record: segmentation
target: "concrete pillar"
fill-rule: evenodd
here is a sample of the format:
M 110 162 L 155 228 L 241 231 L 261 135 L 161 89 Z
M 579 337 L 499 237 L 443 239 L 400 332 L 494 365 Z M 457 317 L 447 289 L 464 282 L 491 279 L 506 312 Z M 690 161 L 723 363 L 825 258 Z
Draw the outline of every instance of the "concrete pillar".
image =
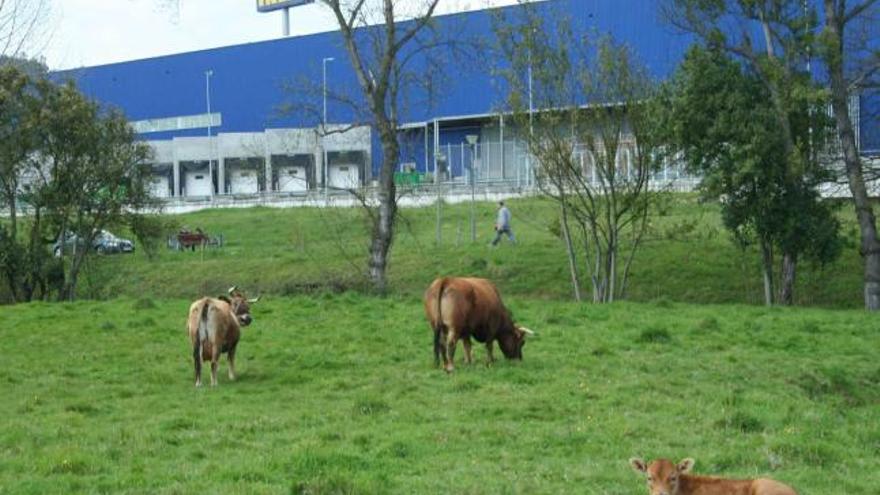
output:
M 173 189 L 173 197 L 177 197 L 180 196 L 180 168 L 179 161 L 175 159 L 173 163 L 173 175 L 172 179 L 174 191 Z
M 434 121 L 434 154 L 433 152 L 434 175 L 435 183 L 440 184 L 440 172 L 438 168 L 438 153 L 441 153 L 440 146 L 440 142 L 439 123 L 436 118 Z
M 225 185 L 225 158 L 221 156 L 218 159 L 218 188 L 219 194 L 225 194 L 227 193 Z
M 273 192 L 272 175 L 272 170 L 271 155 L 269 149 L 268 140 L 264 140 L 265 145 L 264 152 L 265 188 L 265 192 Z
M 315 184 L 316 188 L 322 188 L 325 186 L 324 181 L 324 168 L 323 149 L 320 142 L 320 136 L 316 140 L 313 153 L 314 157 L 314 163 L 316 164 L 315 171 Z
M 502 113 L 499 118 L 500 122 L 500 144 L 501 148 L 500 167 L 501 175 L 500 179 L 503 180 L 505 177 L 505 154 L 504 131 L 505 127 L 504 118 L 504 114 Z

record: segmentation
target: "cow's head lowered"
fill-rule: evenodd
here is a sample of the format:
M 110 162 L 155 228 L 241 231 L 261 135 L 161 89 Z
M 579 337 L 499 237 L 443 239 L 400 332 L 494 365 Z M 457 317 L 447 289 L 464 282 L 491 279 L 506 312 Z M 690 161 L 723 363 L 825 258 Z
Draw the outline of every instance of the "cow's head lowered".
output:
M 525 344 L 527 335 L 534 335 L 533 331 L 527 328 L 515 324 L 511 324 L 512 331 L 501 333 L 498 337 L 499 347 L 507 359 L 522 359 L 522 349 Z
M 239 322 L 241 326 L 247 326 L 252 323 L 253 319 L 250 314 L 250 305 L 259 301 L 260 297 L 253 299 L 247 299 L 242 291 L 237 288 L 237 286 L 233 286 L 228 291 L 229 297 L 222 296 L 222 299 L 226 300 L 230 305 L 232 310 Z

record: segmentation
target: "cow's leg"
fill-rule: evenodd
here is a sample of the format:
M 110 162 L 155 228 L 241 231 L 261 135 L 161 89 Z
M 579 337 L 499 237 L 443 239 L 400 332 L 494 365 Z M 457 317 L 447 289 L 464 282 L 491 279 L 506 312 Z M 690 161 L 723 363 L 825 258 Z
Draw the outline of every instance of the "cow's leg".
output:
M 441 342 L 442 338 L 441 334 L 442 330 L 438 328 L 434 330 L 434 343 L 433 341 L 434 351 L 435 367 L 440 367 L 440 362 L 441 356 L 444 352 L 443 347 Z
M 448 327 L 442 327 L 438 332 L 435 341 L 436 346 L 435 350 L 438 356 L 442 357 L 443 367 L 445 368 L 447 358 L 446 351 L 446 344 L 449 331 Z
M 235 359 L 236 346 L 234 345 L 228 350 L 228 375 L 229 379 L 234 381 L 236 377 L 235 374 L 235 365 L 234 367 Z
M 201 369 L 202 365 L 201 350 L 199 343 L 195 342 L 193 345 L 193 357 L 195 377 L 195 386 L 200 388 L 201 384 Z
M 465 360 L 467 364 L 472 364 L 472 346 L 471 342 L 470 337 L 466 337 L 462 340 L 465 353 Z
M 450 328 L 447 333 L 446 344 L 446 354 L 445 369 L 447 372 L 451 372 L 455 369 L 453 364 L 454 360 L 455 349 L 457 341 L 457 334 L 454 328 Z
M 221 345 L 214 343 L 211 350 L 211 385 L 216 387 L 217 383 L 217 373 L 219 362 L 221 350 Z
M 495 361 L 493 353 L 493 342 L 494 341 L 490 340 L 486 343 L 487 353 L 487 365 L 490 365 Z

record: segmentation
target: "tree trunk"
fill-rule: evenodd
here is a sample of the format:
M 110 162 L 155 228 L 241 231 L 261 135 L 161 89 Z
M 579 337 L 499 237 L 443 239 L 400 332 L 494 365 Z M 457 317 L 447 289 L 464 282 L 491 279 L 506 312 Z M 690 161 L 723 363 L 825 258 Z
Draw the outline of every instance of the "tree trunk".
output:
M 832 107 L 843 155 L 850 190 L 854 204 L 861 235 L 860 252 L 864 259 L 864 301 L 866 310 L 873 311 L 880 309 L 880 241 L 878 241 L 875 217 L 867 195 L 861 162 L 855 142 L 855 136 L 849 115 L 847 83 L 844 74 L 844 19 L 838 18 L 834 0 L 824 0 L 825 10 L 825 30 L 830 34 L 831 42 L 826 52 L 825 59 L 829 72 L 831 89 Z
M 794 297 L 794 288 L 796 276 L 797 260 L 797 253 L 783 253 L 779 299 L 779 303 L 790 307 L 793 303 Z
M 73 243 L 73 253 L 70 260 L 70 267 L 65 278 L 64 284 L 59 296 L 59 301 L 74 301 L 76 298 L 76 292 L 78 281 L 78 275 L 85 259 L 89 254 L 89 245 L 91 247 L 95 236 L 87 236 L 84 240 L 81 247 L 79 241 Z
M 373 232 L 370 250 L 369 268 L 370 278 L 375 290 L 383 295 L 387 289 L 386 269 L 387 265 L 387 259 L 393 240 L 393 232 L 397 209 L 395 184 L 393 178 L 394 167 L 398 157 L 397 139 L 393 132 L 384 128 L 380 133 L 383 150 L 383 160 L 380 172 L 379 189 L 378 197 L 379 201 L 378 214 L 373 216 Z
M 17 213 L 15 193 L 17 186 L 14 181 L 10 189 L 6 188 L 7 203 L 10 217 L 8 229 L 10 246 L 14 248 L 17 244 Z M 13 304 L 19 301 L 19 289 L 18 285 L 19 275 L 19 267 L 18 263 L 8 264 L 5 268 L 11 299 Z
M 763 280 L 764 284 L 764 297 L 766 306 L 773 306 L 773 294 L 774 290 L 773 283 L 773 257 L 772 246 L 766 241 L 762 240 L 761 243 Z
M 569 229 L 567 210 L 564 200 L 562 203 L 561 218 L 562 229 L 568 257 L 572 286 L 575 300 L 581 303 L 582 299 L 580 285 L 574 248 Z
M 607 252 L 607 262 L 606 267 L 608 284 L 605 295 L 605 302 L 613 302 L 615 297 L 616 283 L 616 277 L 617 261 L 616 257 L 617 253 L 617 245 L 616 226 L 612 226 Z
M 16 200 L 14 190 L 9 200 L 10 230 L 10 235 L 12 240 L 15 241 L 17 237 L 17 213 Z

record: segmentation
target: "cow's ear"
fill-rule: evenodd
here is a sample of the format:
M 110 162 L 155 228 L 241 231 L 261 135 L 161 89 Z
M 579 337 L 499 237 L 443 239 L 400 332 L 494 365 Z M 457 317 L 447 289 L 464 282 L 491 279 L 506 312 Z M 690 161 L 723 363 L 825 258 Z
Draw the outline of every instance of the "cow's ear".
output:
M 643 459 L 633 457 L 635 458 L 630 458 L 629 462 L 631 466 L 636 472 L 645 473 L 647 470 L 647 465 Z
M 690 472 L 694 465 L 696 461 L 692 458 L 686 458 L 680 461 L 676 467 L 680 474 L 685 474 Z
M 219 297 L 218 295 L 218 299 L 222 300 L 228 303 L 228 304 L 232 304 L 232 301 L 228 297 L 224 295 L 220 295 Z

